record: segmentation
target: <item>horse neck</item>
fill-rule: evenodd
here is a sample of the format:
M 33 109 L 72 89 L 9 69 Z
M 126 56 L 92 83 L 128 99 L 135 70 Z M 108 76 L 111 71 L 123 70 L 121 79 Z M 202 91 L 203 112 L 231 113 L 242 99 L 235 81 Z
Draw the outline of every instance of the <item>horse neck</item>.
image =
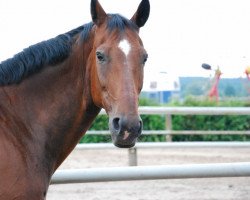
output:
M 12 86 L 4 88 L 9 103 L 6 106 L 10 113 L 17 118 L 20 123 L 25 127 L 25 131 L 19 133 L 19 137 L 27 150 L 27 152 L 31 151 L 34 156 L 33 151 L 40 152 L 39 159 L 46 159 L 43 163 L 49 163 L 52 171 L 56 169 L 72 150 L 89 127 L 96 116 L 99 112 L 100 108 L 96 107 L 92 101 L 90 89 L 90 71 L 87 67 L 87 58 L 91 50 L 91 44 L 76 43 L 73 48 L 72 53 L 65 61 L 57 66 L 47 67 L 41 72 L 34 75 L 26 79 L 17 86 Z

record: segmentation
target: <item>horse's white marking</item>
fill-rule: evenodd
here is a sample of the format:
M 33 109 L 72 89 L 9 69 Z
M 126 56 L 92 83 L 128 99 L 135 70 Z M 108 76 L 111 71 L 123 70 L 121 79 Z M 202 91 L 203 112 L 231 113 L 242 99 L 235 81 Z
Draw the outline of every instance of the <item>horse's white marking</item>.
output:
M 124 53 L 126 57 L 127 57 L 131 49 L 131 46 L 129 42 L 127 41 L 129 40 L 124 39 L 122 40 L 121 40 L 118 46 Z
M 124 132 L 123 140 L 125 140 L 129 137 L 130 133 L 127 131 Z

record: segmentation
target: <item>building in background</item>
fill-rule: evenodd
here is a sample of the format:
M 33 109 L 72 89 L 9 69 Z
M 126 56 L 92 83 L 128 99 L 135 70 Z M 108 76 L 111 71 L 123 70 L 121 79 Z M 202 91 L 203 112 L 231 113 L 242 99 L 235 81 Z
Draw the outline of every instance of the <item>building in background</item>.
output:
M 169 74 L 165 72 L 157 72 L 159 73 L 154 73 L 145 79 L 141 95 L 142 97 L 151 99 L 159 103 L 168 103 L 170 100 L 175 99 L 179 99 L 180 89 L 180 84 L 179 77 L 176 77 Z

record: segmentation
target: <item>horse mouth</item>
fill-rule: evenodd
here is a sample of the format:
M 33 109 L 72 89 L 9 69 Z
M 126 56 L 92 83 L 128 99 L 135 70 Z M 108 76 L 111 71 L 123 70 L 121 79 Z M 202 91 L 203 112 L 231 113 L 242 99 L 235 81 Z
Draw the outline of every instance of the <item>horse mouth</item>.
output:
M 122 144 L 114 143 L 115 146 L 119 148 L 131 148 L 135 146 L 135 143 L 129 144 L 130 145 L 124 144 Z
M 123 131 L 125 132 L 121 133 L 118 135 L 115 133 L 111 133 L 112 135 L 112 139 L 113 143 L 116 147 L 123 148 L 129 148 L 134 147 L 137 140 L 137 136 L 136 138 L 135 134 L 131 133 L 127 131 Z

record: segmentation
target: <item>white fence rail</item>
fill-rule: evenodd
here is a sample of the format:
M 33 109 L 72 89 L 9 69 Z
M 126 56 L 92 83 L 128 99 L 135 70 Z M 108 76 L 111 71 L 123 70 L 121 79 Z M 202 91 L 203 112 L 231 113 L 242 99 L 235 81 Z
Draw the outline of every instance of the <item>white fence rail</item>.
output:
M 141 142 L 136 144 L 134 148 L 138 149 L 165 148 L 250 148 L 250 142 L 170 142 L 172 143 L 166 142 Z M 90 150 L 101 149 L 99 150 L 108 149 L 114 149 L 118 148 L 116 147 L 111 143 L 90 143 L 86 144 L 78 144 L 75 149 L 80 150 Z
M 245 177 L 250 176 L 250 162 L 242 163 L 228 163 L 206 164 L 200 164 L 178 165 L 161 166 L 131 167 L 102 168 L 83 169 L 75 170 L 59 170 L 53 175 L 52 179 L 51 184 L 80 183 L 95 182 L 122 181 L 141 180 L 171 179 L 201 178 L 231 177 Z
M 250 135 L 250 131 L 232 131 L 228 130 L 224 131 L 220 130 L 220 131 L 211 130 L 207 131 L 199 130 L 189 130 L 191 131 L 183 130 L 179 131 L 171 130 L 143 130 L 142 134 L 145 135 L 200 135 L 204 134 L 215 135 Z M 109 135 L 111 131 L 107 130 L 90 130 L 85 134 L 92 135 Z
M 222 131 L 208 130 L 210 131 L 196 130 L 189 130 L 191 131 L 183 130 L 179 131 L 171 130 L 143 130 L 142 134 L 145 135 L 200 135 L 204 134 L 217 135 L 250 135 L 250 131 L 229 131 L 231 130 Z M 90 130 L 85 134 L 92 135 L 109 135 L 111 131 L 107 130 Z
M 141 106 L 143 107 L 139 107 L 139 113 L 141 114 L 152 115 L 156 114 L 163 115 L 169 114 L 174 115 L 172 114 L 179 115 L 250 115 L 250 107 L 157 107 Z M 103 110 L 99 113 L 102 114 L 106 114 L 104 110 Z

